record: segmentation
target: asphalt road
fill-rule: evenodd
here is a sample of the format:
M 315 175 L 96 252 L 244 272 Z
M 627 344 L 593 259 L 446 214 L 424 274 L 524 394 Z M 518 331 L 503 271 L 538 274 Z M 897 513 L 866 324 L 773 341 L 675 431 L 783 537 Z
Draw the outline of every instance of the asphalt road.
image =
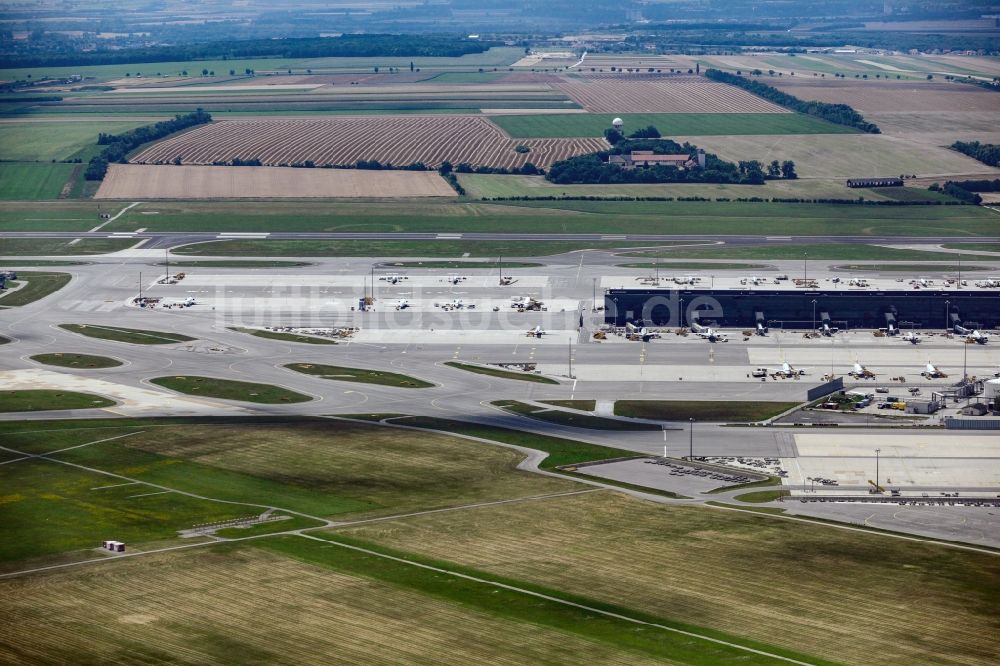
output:
M 967 236 L 804 236 L 714 235 L 600 234 L 510 233 L 400 233 L 378 232 L 333 233 L 315 232 L 280 232 L 241 234 L 210 232 L 165 232 L 159 231 L 137 232 L 24 232 L 10 231 L 0 233 L 0 238 L 74 239 L 134 238 L 147 241 L 141 246 L 145 249 L 178 247 L 182 245 L 213 240 L 230 240 L 242 238 L 278 240 L 374 240 L 391 241 L 410 240 L 431 241 L 435 240 L 500 241 L 602 241 L 653 242 L 692 241 L 723 242 L 728 245 L 742 246 L 780 243 L 797 244 L 888 244 L 931 245 L 971 241 L 986 243 L 1000 242 L 1000 236 L 978 236 L 971 238 Z

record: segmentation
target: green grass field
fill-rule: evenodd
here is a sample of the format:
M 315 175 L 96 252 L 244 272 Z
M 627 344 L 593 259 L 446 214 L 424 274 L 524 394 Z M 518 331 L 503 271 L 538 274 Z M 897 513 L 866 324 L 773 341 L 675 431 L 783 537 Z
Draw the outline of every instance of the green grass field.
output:
M 392 421 L 401 425 L 445 431 L 543 451 L 549 454 L 539 466 L 544 469 L 551 469 L 561 466 L 625 457 L 636 456 L 635 452 L 545 435 L 451 419 L 418 416 L 397 418 Z
M 420 232 L 437 233 L 503 229 L 510 233 L 597 233 L 690 234 L 709 233 L 714 235 L 737 234 L 788 235 L 793 228 L 796 235 L 994 235 L 1000 218 L 994 211 L 976 206 L 881 206 L 721 202 L 569 201 L 467 202 L 258 202 L 250 209 L 240 202 L 178 202 L 146 203 L 131 209 L 103 230 L 110 231 L 134 231 L 142 227 L 154 231 L 284 232 Z M 0 230 L 33 230 L 33 218 L 45 218 L 45 214 L 34 215 L 23 203 L 8 217 L 0 205 Z M 377 241 L 358 241 L 340 245 L 347 251 L 365 254 L 375 248 L 391 251 L 392 245 L 371 245 Z M 453 251 L 474 251 L 473 256 L 497 256 L 495 249 L 481 250 L 459 241 L 436 241 L 454 244 Z M 52 217 L 80 217 L 79 213 Z
M 648 400 L 620 400 L 615 403 L 614 413 L 618 416 L 668 421 L 687 421 L 690 417 L 698 421 L 721 422 L 753 422 L 767 419 L 794 407 L 800 403 L 786 402 L 694 401 Z
M 31 360 L 47 365 L 71 368 L 91 368 L 96 369 L 122 366 L 122 362 L 116 359 L 103 356 L 65 352 L 56 352 L 30 356 Z
M 833 199 L 856 200 L 860 198 L 870 201 L 955 201 L 951 197 L 921 188 L 848 188 L 844 179 L 825 178 L 821 179 L 771 180 L 761 185 L 748 185 L 697 183 L 625 184 L 553 184 L 541 176 L 486 174 L 458 174 L 457 177 L 470 198 L 481 199 L 524 197 L 534 198 L 551 197 L 633 197 L 637 198 L 668 197 L 700 197 L 714 200 L 758 197 L 766 199 Z
M 8 448 L 35 453 L 78 447 L 55 455 L 58 459 L 122 475 L 132 479 L 216 499 L 274 507 L 321 517 L 350 515 L 371 516 L 572 490 L 578 486 L 561 479 L 547 479 L 516 470 L 524 455 L 511 450 L 432 433 L 416 433 L 394 428 L 330 419 L 290 418 L 280 419 L 114 419 L 19 423 L 0 422 L 0 438 Z M 0 466 L 9 470 L 21 463 Z
M 485 269 L 498 269 L 502 266 L 496 262 L 484 261 L 450 261 L 446 260 L 438 261 L 411 261 L 386 263 L 385 266 L 394 267 L 431 269 L 449 269 L 462 270 Z M 503 262 L 502 268 L 507 269 L 534 268 L 542 266 L 542 264 L 531 262 L 515 262 Z
M 0 200 L 31 200 L 54 199 L 59 197 L 67 180 L 78 165 L 58 163 L 0 163 Z
M 593 411 L 596 407 L 596 400 L 585 400 L 547 400 L 539 401 L 546 404 L 550 404 L 555 406 L 586 411 Z
M 291 390 L 272 385 L 210 377 L 190 376 L 170 376 L 154 378 L 148 381 L 154 384 L 182 393 L 199 396 L 265 404 L 280 404 L 312 401 L 311 397 Z
M 105 326 L 94 324 L 61 324 L 59 328 L 75 333 L 94 338 L 134 344 L 157 345 L 192 341 L 196 339 L 179 333 Z
M 966 251 L 977 251 L 1000 252 L 1000 243 L 956 243 L 954 244 L 944 244 L 942 247 L 949 249 L 956 249 Z
M 626 131 L 650 125 L 656 126 L 664 137 L 708 135 L 772 135 L 795 134 L 854 134 L 855 130 L 801 114 L 791 113 L 667 113 L 617 114 L 583 113 L 577 114 L 505 115 L 491 117 L 492 121 L 514 138 L 545 138 L 602 136 L 605 129 L 611 128 L 611 120 L 617 116 L 624 120 Z
M 989 267 L 965 264 L 961 265 L 954 263 L 928 264 L 912 263 L 908 264 L 848 264 L 837 266 L 838 270 L 873 272 L 895 272 L 918 273 L 938 273 L 942 272 L 955 273 L 959 271 L 984 271 L 993 270 Z
M 336 340 L 308 335 L 295 334 L 291 333 L 238 327 L 230 327 L 229 330 L 245 333 L 257 337 L 288 342 L 323 345 L 334 345 L 338 344 Z
M 64 287 L 71 279 L 71 275 L 67 273 L 53 273 L 29 271 L 19 271 L 17 283 L 24 282 L 23 286 L 5 293 L 0 293 L 0 307 L 24 306 L 46 297 Z
M 206 501 L 174 493 L 161 493 L 161 489 L 140 483 L 129 484 L 120 478 L 74 468 L 45 460 L 24 460 L 0 466 L 0 481 L 5 493 L 4 512 L 5 532 L 18 537 L 0 539 L 0 561 L 5 562 L 84 549 L 97 549 L 105 539 L 125 540 L 131 547 L 136 542 L 146 542 L 176 537 L 176 531 L 198 524 L 254 514 L 255 509 Z
M 580 241 L 407 241 L 391 241 L 259 240 L 224 240 L 176 247 L 172 250 L 175 254 L 195 256 L 324 257 L 338 256 L 353 257 L 494 257 L 500 255 L 519 257 L 531 257 L 546 256 L 587 249 L 611 249 L 631 245 L 622 242 Z M 634 243 L 633 246 L 645 246 L 649 243 Z
M 35 161 L 46 162 L 71 158 L 79 151 L 95 145 L 99 132 L 120 133 L 145 124 L 141 121 L 115 121 L 87 122 L 76 120 L 61 122 L 56 121 L 12 123 L 0 123 L 0 161 Z
M 665 271 L 676 270 L 736 270 L 740 269 L 749 270 L 772 268 L 766 264 L 739 263 L 727 262 L 669 261 L 667 262 L 646 262 L 617 264 L 623 268 L 633 268 Z M 671 252 L 671 256 L 675 256 L 669 248 L 666 252 Z
M 363 383 L 404 388 L 432 388 L 435 384 L 403 374 L 367 369 L 304 363 L 294 363 L 283 366 L 293 371 L 331 380 Z
M 559 381 L 541 375 L 533 374 L 528 372 L 504 370 L 504 369 L 464 363 L 453 361 L 448 361 L 444 365 L 457 369 L 478 374 L 499 378 L 545 384 L 559 384 Z
M 218 261 L 206 260 L 182 261 L 161 262 L 157 265 L 167 265 L 172 268 L 251 268 L 255 269 L 262 268 L 297 268 L 312 265 L 307 262 L 285 261 L 232 260 L 222 260 Z
M 96 395 L 70 391 L 38 389 L 28 390 L 0 390 L 0 412 L 24 412 L 54 410 L 64 410 L 102 408 L 114 405 L 114 401 Z
M 103 254 L 126 249 L 136 244 L 136 239 L 84 239 L 72 244 L 72 239 L 38 239 L 16 238 L 0 238 L 0 256 L 70 256 Z
M 547 409 L 517 401 L 509 400 L 501 400 L 490 403 L 509 412 L 544 422 L 567 426 L 600 430 L 629 431 L 657 431 L 661 429 L 659 425 L 653 424 L 641 423 L 557 410 Z

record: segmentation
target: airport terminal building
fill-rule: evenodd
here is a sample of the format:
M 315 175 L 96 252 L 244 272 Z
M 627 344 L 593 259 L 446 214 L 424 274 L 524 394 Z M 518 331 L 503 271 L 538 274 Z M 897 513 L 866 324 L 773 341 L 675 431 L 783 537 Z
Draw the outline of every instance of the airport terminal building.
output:
M 858 329 L 952 329 L 956 326 L 972 329 L 992 329 L 1000 327 L 1000 282 L 989 280 L 961 287 L 941 281 L 940 285 L 915 281 L 905 285 L 894 281 L 855 280 L 825 284 L 782 281 L 749 283 L 744 279 L 734 284 L 723 284 L 717 279 L 711 288 L 701 288 L 697 283 L 655 287 L 609 289 L 605 291 L 605 323 L 622 327 L 628 323 L 647 326 L 690 326 L 695 323 L 722 328 L 764 329 L 775 328 L 812 330 L 826 326 L 843 330 Z

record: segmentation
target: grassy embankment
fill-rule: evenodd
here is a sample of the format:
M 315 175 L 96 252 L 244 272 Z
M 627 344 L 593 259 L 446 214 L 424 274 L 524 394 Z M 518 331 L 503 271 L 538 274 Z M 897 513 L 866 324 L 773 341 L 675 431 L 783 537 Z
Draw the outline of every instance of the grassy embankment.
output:
M 800 403 L 792 402 L 740 401 L 708 401 L 644 400 L 620 400 L 615 403 L 614 413 L 618 416 L 668 421 L 687 421 L 690 417 L 698 421 L 723 422 L 752 422 L 765 420 L 794 407 Z
M 514 400 L 499 400 L 490 403 L 506 411 L 538 420 L 559 425 L 602 430 L 633 431 L 658 431 L 662 428 L 659 425 L 608 418 L 591 415 L 544 408 Z
M 106 340 L 135 344 L 158 345 L 192 341 L 196 339 L 179 333 L 105 326 L 93 324 L 60 324 L 59 328 L 89 337 Z
M 22 306 L 27 305 L 46 297 L 64 287 L 71 279 L 71 275 L 67 273 L 56 273 L 25 271 L 20 271 L 16 282 L 8 282 L 8 291 L 0 293 L 0 308 Z M 27 283 L 15 290 L 11 288 L 21 282 Z
M 31 360 L 47 365 L 71 368 L 80 368 L 97 369 L 121 366 L 122 362 L 116 359 L 104 356 L 64 352 L 55 352 L 30 356 Z
M 450 367 L 478 374 L 486 375 L 492 377 L 537 383 L 544 384 L 559 384 L 559 381 L 544 376 L 521 371 L 513 371 L 453 361 L 448 361 L 443 364 Z
M 22 412 L 101 408 L 115 405 L 114 401 L 96 395 L 71 391 L 38 389 L 28 390 L 0 390 L 0 412 Z
M 312 400 L 310 396 L 274 385 L 199 376 L 171 376 L 154 378 L 148 381 L 154 384 L 182 393 L 199 396 L 265 404 L 278 404 L 306 402 Z
M 268 330 L 238 327 L 227 327 L 231 330 L 267 339 L 308 344 L 327 345 L 335 345 L 339 343 L 335 340 L 315 336 Z
M 318 364 L 298 363 L 284 365 L 287 369 L 304 374 L 315 376 L 324 379 L 389 386 L 403 388 L 431 388 L 435 384 L 403 374 L 376 370 Z

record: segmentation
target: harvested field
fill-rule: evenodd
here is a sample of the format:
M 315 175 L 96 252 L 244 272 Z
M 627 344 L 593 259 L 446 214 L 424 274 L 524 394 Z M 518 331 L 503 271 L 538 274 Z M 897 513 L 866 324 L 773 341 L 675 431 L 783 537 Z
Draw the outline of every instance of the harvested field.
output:
M 578 78 L 561 82 L 555 85 L 588 111 L 610 113 L 623 112 L 646 113 L 658 112 L 669 113 L 790 113 L 786 109 L 736 87 L 698 77 L 665 77 L 649 80 Z
M 112 663 L 121 661 L 232 664 L 363 664 L 582 663 L 661 663 L 645 655 L 543 625 L 370 578 L 307 563 L 262 549 L 248 547 L 185 551 L 7 581 L 0 584 L 0 611 L 6 620 L 0 627 L 0 661 L 7 663 Z
M 1000 105 L 996 93 L 964 84 L 929 81 L 841 80 L 819 79 L 802 77 L 788 78 L 783 77 L 775 80 L 768 79 L 767 83 L 801 99 L 848 104 L 862 113 L 901 112 L 997 112 Z
M 603 138 L 544 139 L 514 140 L 487 119 L 477 116 L 375 116 L 304 119 L 229 120 L 206 125 L 155 144 L 135 156 L 133 162 L 163 165 L 179 157 L 186 164 L 209 164 L 240 159 L 258 159 L 268 166 L 310 161 L 316 164 L 353 164 L 361 159 L 401 165 L 420 162 L 436 167 L 443 161 L 498 167 L 517 168 L 528 162 L 544 167 L 573 155 L 601 150 L 608 146 Z M 519 153 L 514 150 L 520 144 L 528 146 L 529 152 Z
M 604 601 L 795 649 L 842 663 L 868 663 L 874 653 L 884 663 L 931 664 L 986 664 L 997 662 L 995 603 L 1000 577 L 996 556 L 756 515 L 695 507 L 661 506 L 612 493 L 597 493 L 528 504 L 491 507 L 468 512 L 420 516 L 350 529 L 348 535 L 407 550 Z
M 708 151 L 717 153 L 721 158 L 734 161 L 755 159 L 766 163 L 774 159 L 794 161 L 799 176 L 803 178 L 842 178 L 888 176 L 903 174 L 951 176 L 977 173 L 1000 172 L 959 153 L 940 146 L 919 144 L 905 137 L 881 135 L 856 134 L 831 136 L 760 135 L 754 136 L 705 136 L 673 137 L 678 141 L 689 140 Z
M 113 164 L 94 199 L 187 199 L 268 198 L 369 198 L 444 197 L 455 196 L 455 191 L 436 172 L 347 170 L 343 169 L 301 169 L 266 167 L 234 167 Z

